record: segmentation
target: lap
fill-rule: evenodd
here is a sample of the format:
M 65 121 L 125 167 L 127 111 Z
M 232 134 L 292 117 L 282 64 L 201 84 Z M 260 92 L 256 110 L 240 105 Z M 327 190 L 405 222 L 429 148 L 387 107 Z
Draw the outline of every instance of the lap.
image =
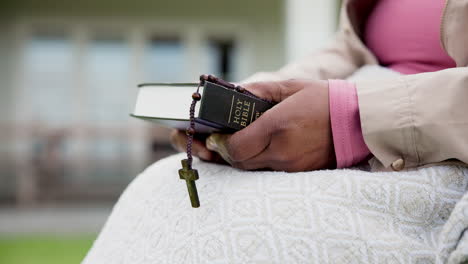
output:
M 294 173 L 276 172 L 245 172 L 225 166 L 196 161 L 194 167 L 199 170 L 200 178 L 197 182 L 201 207 L 196 209 L 191 208 L 185 183 L 179 179 L 177 172 L 183 155 L 179 154 L 157 162 L 139 175 L 121 196 L 101 233 L 83 263 L 292 263 L 312 262 L 323 263 L 377 263 L 396 258 L 402 262 L 414 262 L 419 258 L 436 259 L 436 244 L 434 240 L 457 200 L 462 196 L 467 184 L 466 170 L 456 167 L 435 167 L 400 173 L 393 172 L 375 173 L 349 169 Z

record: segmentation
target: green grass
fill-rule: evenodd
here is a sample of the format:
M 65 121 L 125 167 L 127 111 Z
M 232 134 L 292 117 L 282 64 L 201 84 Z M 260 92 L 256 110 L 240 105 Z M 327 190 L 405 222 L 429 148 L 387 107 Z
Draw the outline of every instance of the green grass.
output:
M 87 252 L 90 248 L 95 238 L 94 234 L 86 236 L 57 237 L 51 236 L 27 236 L 0 238 L 0 264 L 58 264 L 81 263 Z

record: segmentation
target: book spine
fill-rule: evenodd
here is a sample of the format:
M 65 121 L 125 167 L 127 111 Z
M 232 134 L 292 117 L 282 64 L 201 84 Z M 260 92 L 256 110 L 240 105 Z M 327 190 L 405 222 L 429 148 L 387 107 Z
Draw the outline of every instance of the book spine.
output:
M 214 123 L 222 127 L 221 130 L 228 131 L 237 131 L 246 127 L 257 119 L 266 111 L 271 108 L 273 104 L 238 92 L 210 82 L 206 82 L 203 91 L 200 109 L 198 115 L 198 119 Z

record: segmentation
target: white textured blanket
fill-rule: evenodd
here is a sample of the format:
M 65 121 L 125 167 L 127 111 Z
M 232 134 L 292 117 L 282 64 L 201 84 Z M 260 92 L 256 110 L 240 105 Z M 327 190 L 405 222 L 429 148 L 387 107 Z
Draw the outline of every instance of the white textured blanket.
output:
M 372 173 L 358 170 L 343 170 L 294 173 L 274 172 L 245 172 L 228 167 L 196 161 L 194 165 L 200 172 L 200 178 L 197 182 L 201 204 L 199 209 L 191 209 L 185 183 L 177 175 L 182 153 L 155 163 L 134 180 L 120 198 L 101 233 L 83 263 L 159 263 L 380 263 L 462 263 L 468 260 L 468 201 L 468 194 L 463 197 L 468 187 L 468 168 L 440 166 L 405 172 Z

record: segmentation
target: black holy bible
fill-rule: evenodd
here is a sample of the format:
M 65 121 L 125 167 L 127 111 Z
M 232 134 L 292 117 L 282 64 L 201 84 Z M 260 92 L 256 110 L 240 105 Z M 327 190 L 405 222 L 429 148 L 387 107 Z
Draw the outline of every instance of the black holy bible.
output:
M 227 130 L 236 131 L 244 128 L 247 126 L 259 117 L 266 111 L 274 105 L 264 100 L 247 95 L 211 82 L 205 82 L 199 112 L 196 121 L 210 125 L 217 126 L 222 130 Z
M 261 116 L 266 111 L 274 105 L 271 102 L 257 98 L 255 96 L 239 92 L 217 83 L 206 81 L 200 89 L 201 99 L 199 106 L 197 105 L 195 111 L 196 133 L 227 132 L 234 132 L 244 128 Z M 166 126 L 184 130 L 189 126 L 189 114 L 188 110 L 192 99 L 191 96 L 199 84 L 162 84 L 145 84 L 139 85 L 139 90 L 136 105 L 132 116 L 150 121 Z

